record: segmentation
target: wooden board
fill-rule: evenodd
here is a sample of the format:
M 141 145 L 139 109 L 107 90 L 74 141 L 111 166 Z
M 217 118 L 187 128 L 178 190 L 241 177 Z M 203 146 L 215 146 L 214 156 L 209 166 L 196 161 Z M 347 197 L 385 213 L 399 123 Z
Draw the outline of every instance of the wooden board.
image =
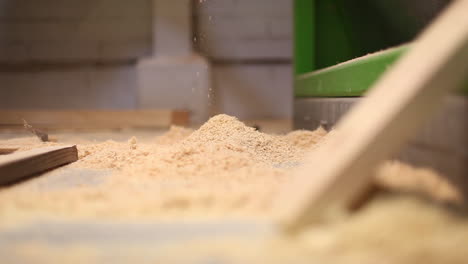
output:
M 68 146 L 59 146 L 47 147 L 0 156 L 0 185 L 10 184 L 45 171 L 78 160 L 78 155 L 76 145 L 70 145 Z
M 0 145 L 0 155 L 9 154 L 10 154 L 18 150 L 18 148 L 12 147 L 1 147 Z
M 365 99 L 351 110 L 337 125 L 336 132 L 322 147 L 309 154 L 305 165 L 297 171 L 291 184 L 286 187 L 278 199 L 278 210 L 281 222 L 287 231 L 296 232 L 302 229 L 312 221 L 319 219 L 338 209 L 350 206 L 371 184 L 374 170 L 377 165 L 399 149 L 431 115 L 440 105 L 448 92 L 461 86 L 468 71 L 468 0 L 453 1 L 454 2 L 414 44 L 413 48 L 400 60 L 379 80 Z
M 189 125 L 189 112 L 185 111 L 167 110 L 116 110 L 112 111 L 108 110 L 78 110 L 74 111 L 70 110 L 64 111 L 42 110 L 2 110 L 0 113 L 0 128 L 23 128 L 23 119 L 36 128 L 40 128 L 49 130 L 60 129 L 108 129 L 131 128 L 144 128 L 167 127 L 171 125 L 176 125 L 185 126 Z

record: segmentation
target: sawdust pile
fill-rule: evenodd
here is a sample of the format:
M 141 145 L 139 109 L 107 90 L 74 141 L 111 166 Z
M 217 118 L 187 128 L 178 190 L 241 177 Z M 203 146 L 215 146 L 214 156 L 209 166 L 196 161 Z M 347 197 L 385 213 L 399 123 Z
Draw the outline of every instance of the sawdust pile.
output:
M 193 129 L 181 127 L 179 126 L 171 126 L 168 132 L 161 136 L 157 137 L 155 143 L 162 145 L 169 145 L 174 144 L 187 137 L 194 131 Z
M 78 151 L 79 161 L 71 165 L 75 167 L 79 167 L 101 169 L 121 169 L 133 163 L 139 163 L 153 151 L 154 145 L 147 144 L 145 145 L 139 145 L 136 138 L 132 137 L 128 142 L 118 142 L 110 140 L 99 143 L 92 143 L 80 145 L 78 147 Z
M 423 168 L 415 168 L 398 161 L 390 161 L 381 165 L 376 172 L 376 178 L 375 180 L 377 184 L 387 189 L 400 192 L 421 194 L 437 201 L 444 202 L 462 203 L 463 199 L 461 194 L 457 190 L 449 181 L 431 169 Z
M 181 244 L 175 243 L 164 248 L 164 253 L 158 255 L 158 261 L 168 263 L 189 263 L 194 260 L 215 258 L 221 262 L 232 263 L 332 263 L 365 264 L 378 263 L 403 263 L 407 264 L 422 263 L 466 263 L 466 258 L 464 252 L 458 248 L 468 242 L 468 221 L 459 215 L 436 206 L 429 206 L 423 201 L 406 197 L 391 197 L 382 196 L 375 199 L 358 213 L 343 222 L 312 227 L 299 236 L 293 239 L 284 238 L 264 239 L 260 243 L 254 238 L 199 239 Z M 176 254 L 182 251 L 186 254 Z
M 18 186 L 0 191 L 0 215 L 3 219 L 16 215 L 44 213 L 67 216 L 120 217 L 160 217 L 188 215 L 212 216 L 240 215 L 265 216 L 279 187 L 289 180 L 291 169 L 300 165 L 306 153 L 321 143 L 328 134 L 321 127 L 314 131 L 295 131 L 285 135 L 267 135 L 247 126 L 235 118 L 227 115 L 219 115 L 212 118 L 196 131 L 178 127 L 172 127 L 169 132 L 149 143 L 140 143 L 134 136 L 126 142 L 109 141 L 98 143 L 79 144 L 79 161 L 69 167 L 97 170 L 112 170 L 113 174 L 99 185 L 44 191 L 26 186 Z M 394 162 L 385 164 L 378 174 L 377 183 L 391 189 L 422 193 L 442 201 L 456 201 L 460 198 L 456 190 L 434 172 L 427 170 L 417 170 L 400 163 Z M 39 143 L 35 141 L 33 145 L 24 144 L 21 149 L 37 147 Z
M 63 190 L 56 190 L 45 192 L 21 186 L 0 192 L 0 215 L 8 215 L 8 210 L 36 213 L 41 212 L 52 212 L 59 215 L 85 215 L 117 217 L 136 216 L 167 216 L 172 212 L 177 214 L 224 215 L 242 215 L 246 214 L 263 215 L 269 207 L 273 195 L 288 177 L 288 171 L 299 164 L 306 151 L 315 145 L 327 133 L 322 129 L 311 131 L 297 131 L 284 136 L 265 134 L 245 125 L 234 117 L 223 115 L 219 115 L 212 118 L 196 131 L 178 127 L 172 127 L 169 132 L 149 143 L 139 143 L 135 137 L 125 142 L 106 141 L 99 143 L 78 144 L 79 161 L 69 166 L 73 168 L 102 169 L 112 169 L 114 174 L 99 186 L 86 186 Z
M 14 240 L 4 244 L 1 250 L 7 261 L 12 256 L 20 257 L 18 263 L 51 263 L 55 262 L 74 263 L 102 263 L 102 259 L 112 259 L 118 251 L 118 258 L 124 257 L 126 263 L 207 263 L 215 261 L 219 263 L 336 263 L 357 264 L 392 263 L 409 264 L 419 263 L 432 264 L 466 264 L 466 254 L 462 247 L 468 243 L 468 221 L 461 215 L 418 199 L 406 197 L 390 197 L 382 196 L 375 199 L 345 221 L 323 225 L 312 226 L 298 237 L 276 236 L 264 231 L 269 225 L 257 225 L 258 233 L 240 232 L 241 234 L 221 234 L 207 231 L 205 236 L 192 236 L 185 238 L 168 239 L 163 243 L 153 243 L 157 238 L 146 236 L 141 240 L 131 239 L 136 235 L 129 235 L 129 241 L 118 240 L 101 246 L 107 236 L 105 231 L 103 237 L 85 244 L 86 234 L 74 243 L 44 243 L 36 240 L 23 242 Z M 140 229 L 135 225 L 129 227 L 125 225 L 110 225 L 120 227 L 127 232 L 133 232 Z M 223 222 L 212 221 L 213 227 Z M 114 229 L 111 233 L 126 234 Z M 181 229 L 186 230 L 182 220 Z M 148 233 L 155 234 L 149 227 Z M 118 234 L 116 239 L 123 239 Z
M 126 142 L 109 141 L 97 143 L 85 143 L 78 145 L 79 161 L 70 165 L 69 169 L 87 169 L 89 173 L 111 171 L 112 175 L 104 177 L 102 184 L 77 186 L 60 189 L 44 189 L 33 182 L 0 189 L 0 229 L 18 222 L 51 217 L 70 219 L 112 220 L 129 219 L 158 221 L 167 218 L 174 220 L 237 217 L 268 218 L 269 209 L 279 187 L 288 182 L 292 169 L 300 165 L 306 152 L 312 150 L 324 142 L 327 136 L 326 131 L 320 128 L 314 131 L 295 131 L 285 135 L 269 135 L 259 132 L 228 115 L 220 115 L 212 118 L 196 131 L 174 126 L 164 135 L 149 142 L 141 143 L 134 136 Z M 373 200 L 346 221 L 312 228 L 296 240 L 276 239 L 261 242 L 257 240 L 237 239 L 195 240 L 184 243 L 168 244 L 164 249 L 164 253 L 154 257 L 162 262 L 173 263 L 176 256 L 182 261 L 214 256 L 227 262 L 254 263 L 274 263 L 297 262 L 306 259 L 324 263 L 375 263 L 383 260 L 387 263 L 465 263 L 465 257 L 459 247 L 467 242 L 468 222 L 465 218 L 420 199 L 390 196 L 384 196 Z M 460 196 L 452 186 L 435 172 L 427 169 L 417 169 L 395 161 L 385 163 L 376 174 L 376 183 L 390 190 L 421 194 L 439 201 L 459 202 Z M 18 146 L 20 151 L 57 143 L 43 143 L 34 138 L 0 142 L 0 146 Z M 63 249 L 38 247 L 49 256 L 56 257 Z M 146 256 L 150 252 L 157 253 L 153 249 L 145 251 L 142 244 L 142 253 L 134 256 Z M 18 249 L 16 245 L 11 248 L 12 252 Z M 47 177 L 36 179 L 42 181 Z
M 245 125 L 235 118 L 227 115 L 219 115 L 212 118 L 196 131 L 179 127 L 173 127 L 165 134 L 158 138 L 152 143 L 139 144 L 135 138 L 126 143 L 111 141 L 95 144 L 88 144 L 80 146 L 79 151 L 80 161 L 75 165 L 91 168 L 114 168 L 123 169 L 135 164 L 150 174 L 165 173 L 166 168 L 170 167 L 187 169 L 186 173 L 199 173 L 205 170 L 222 172 L 241 168 L 266 165 L 273 167 L 296 163 L 301 160 L 306 150 L 310 148 L 326 135 L 326 131 L 321 128 L 315 131 L 296 131 L 283 136 L 265 134 Z M 131 170 L 138 169 L 132 166 Z

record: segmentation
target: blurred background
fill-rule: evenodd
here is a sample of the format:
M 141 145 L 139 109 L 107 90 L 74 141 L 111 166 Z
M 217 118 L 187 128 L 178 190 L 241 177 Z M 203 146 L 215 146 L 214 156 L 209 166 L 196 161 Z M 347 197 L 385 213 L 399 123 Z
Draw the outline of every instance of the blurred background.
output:
M 208 160 L 218 152 L 176 147 L 192 130 L 176 126 L 196 128 L 214 115 L 222 113 L 234 116 L 264 133 L 283 134 L 295 129 L 315 130 L 320 126 L 329 132 L 345 113 L 361 100 L 379 77 L 412 47 L 413 40 L 452 0 L 78 0 L 0 0 L 0 156 L 8 157 L 11 153 L 58 144 L 78 144 L 79 162 L 88 162 L 94 166 L 89 168 L 79 164 L 48 171 L 22 189 L 22 183 L 0 189 L 0 215 L 12 217 L 12 226 L 5 225 L 11 218 L 0 218 L 0 256 L 16 258 L 24 253 L 34 261 L 40 256 L 52 259 L 72 253 L 80 256 L 85 251 L 69 251 L 66 247 L 77 241 L 82 245 L 88 240 L 110 250 L 102 254 L 119 263 L 129 251 L 136 258 L 159 253 L 154 246 L 173 241 L 177 246 L 174 256 L 184 257 L 188 249 L 184 242 L 208 234 L 218 239 L 225 229 L 235 235 L 267 231 L 260 224 L 252 226 L 228 222 L 218 225 L 163 224 L 153 221 L 113 225 L 112 212 L 108 223 L 103 220 L 113 205 L 125 207 L 120 214 L 133 216 L 133 212 L 153 212 L 153 200 L 166 192 L 171 202 L 161 205 L 170 212 L 174 207 L 190 213 L 190 203 L 180 199 L 180 193 L 172 191 L 180 184 L 189 197 L 203 184 L 210 198 L 219 181 L 219 196 L 240 192 L 245 202 L 250 179 L 261 189 L 269 187 L 262 167 L 250 170 L 244 157 L 239 162 L 221 154 L 240 176 L 239 186 L 229 184 L 230 180 L 238 181 L 237 177 L 221 177 L 213 170 L 214 178 L 180 177 L 160 177 L 159 164 L 165 166 L 164 151 L 160 157 L 155 137 L 163 134 L 168 141 L 168 164 L 185 169 L 196 176 L 201 164 L 211 166 Z M 327 251 L 326 255 L 338 259 L 350 254 L 362 263 L 360 252 L 382 260 L 409 258 L 408 262 L 393 261 L 399 263 L 465 263 L 460 246 L 468 236 L 468 221 L 459 215 L 455 218 L 431 204 L 430 213 L 419 202 L 413 206 L 400 203 L 368 207 L 377 217 L 365 218 L 360 215 L 349 222 L 352 228 L 336 230 L 318 228 L 309 245 Z M 417 192 L 433 194 L 466 201 L 468 197 L 468 73 L 466 85 L 448 97 L 440 111 L 392 160 L 391 166 L 385 167 L 399 192 L 411 193 L 412 189 L 400 188 L 406 184 Z M 122 192 L 114 195 L 116 185 L 102 185 L 105 195 L 74 191 L 86 187 L 98 186 L 125 166 L 126 170 L 121 176 Z M 248 137 L 237 145 L 241 132 L 219 150 L 245 151 L 258 142 Z M 242 241 L 241 250 L 251 251 L 252 256 L 282 254 L 283 243 L 258 250 Z M 313 138 L 316 132 L 300 131 L 292 133 L 300 144 L 310 140 L 315 145 L 321 137 Z M 66 214 L 81 208 L 90 208 L 90 223 Z M 70 218 L 42 221 L 41 209 L 44 204 L 44 212 L 62 213 Z M 274 182 L 279 179 L 276 169 L 293 169 L 302 164 L 295 161 L 275 164 Z M 57 250 L 48 249 L 55 254 L 42 255 L 48 248 L 37 247 L 42 239 L 54 241 Z M 275 153 L 284 151 L 271 144 L 261 137 L 262 148 Z M 231 127 L 209 128 L 222 138 Z M 292 248 L 314 255 L 315 251 L 294 243 Z M 31 226 L 18 220 L 23 214 L 32 216 Z M 194 149 L 213 140 L 200 137 L 203 141 L 195 142 Z M 344 243 L 330 244 L 332 236 L 343 238 Z M 232 263 L 210 258 L 205 263 Z M 28 244 L 16 251 L 10 249 L 24 242 Z M 70 200 L 57 196 L 71 192 Z M 132 249 L 134 242 L 148 247 Z M 208 207 L 212 206 L 211 200 L 200 199 Z M 135 171 L 135 177 L 126 177 L 127 171 Z M 184 158 L 183 166 L 171 161 Z M 226 251 L 238 245 L 226 244 Z M 202 157 L 198 164 L 191 156 Z M 291 255 L 300 258 L 301 254 L 291 251 Z M 75 193 L 82 203 L 74 202 Z M 146 184 L 154 180 L 155 188 Z M 138 199 L 149 199 L 147 205 Z M 443 206 L 446 200 L 435 200 Z M 284 243 L 301 242 L 286 239 Z M 113 200 L 122 194 L 123 200 Z
M 159 0 L 0 0 L 0 107 L 4 109 L 33 108 L 60 109 L 108 109 L 169 108 L 187 109 L 194 111 L 196 121 L 201 122 L 212 112 L 223 112 L 243 118 L 292 118 L 292 0 L 286 0 L 209 0 L 201 1 L 179 0 L 175 1 Z
M 200 123 L 213 113 L 225 113 L 245 119 L 271 118 L 292 119 L 293 89 L 292 67 L 293 45 L 293 0 L 179 0 L 175 1 L 159 0 L 0 0 L 0 108 L 5 109 L 110 109 L 175 108 L 193 110 L 195 122 Z M 326 67 L 359 56 L 409 41 L 448 1 L 361 0 L 351 1 L 316 1 L 315 10 L 301 10 L 315 20 L 314 25 L 302 24 L 315 30 L 315 45 L 305 48 L 316 54 L 316 68 Z
M 314 129 L 321 125 L 328 129 L 357 101 L 383 72 L 408 49 L 412 40 L 451 1 L 447 0 L 358 0 L 354 1 L 336 0 L 131 0 L 0 0 L 0 110 L 125 110 L 170 109 L 189 111 L 191 125 L 199 125 L 216 113 L 225 113 L 246 120 L 281 120 L 297 129 Z M 468 125 L 465 117 L 468 106 L 466 96 L 451 98 L 444 111 L 410 145 L 399 157 L 419 166 L 430 166 L 455 177 L 457 182 L 462 181 L 467 159 L 465 129 Z M 377 64 L 370 59 L 368 68 L 335 73 L 325 76 L 309 73 L 378 51 L 397 46 L 395 51 L 377 57 Z

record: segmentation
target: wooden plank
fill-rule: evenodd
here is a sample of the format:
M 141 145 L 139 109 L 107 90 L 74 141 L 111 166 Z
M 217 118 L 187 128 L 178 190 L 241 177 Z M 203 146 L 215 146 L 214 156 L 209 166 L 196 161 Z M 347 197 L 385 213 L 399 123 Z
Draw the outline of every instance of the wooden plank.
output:
M 460 87 L 468 71 L 468 0 L 453 1 L 453 3 L 416 41 L 412 49 L 400 60 L 379 80 L 366 98 L 349 112 L 338 124 L 335 134 L 316 151 L 308 155 L 305 165 L 297 171 L 290 186 L 286 186 L 278 199 L 278 212 L 286 230 L 293 232 L 299 231 L 311 222 L 352 204 L 369 185 L 372 181 L 372 175 L 376 166 L 382 161 L 398 150 L 435 110 L 441 104 L 444 97 L 449 91 Z
M 0 147 L 0 155 L 9 154 L 10 154 L 18 150 L 18 148 L 8 147 Z
M 10 184 L 50 169 L 78 160 L 78 155 L 76 145 L 70 145 L 68 146 L 59 146 L 47 147 L 21 152 L 0 156 L 0 185 Z
M 185 126 L 189 124 L 189 113 L 186 111 L 164 110 L 70 110 L 56 111 L 50 110 L 2 110 L 0 113 L 0 128 L 23 128 L 23 119 L 27 121 L 32 127 L 51 130 L 58 129 L 108 129 L 131 128 L 147 128 L 168 127 L 173 124 Z
M 171 125 L 184 126 L 188 126 L 190 123 L 190 115 L 188 111 L 183 111 L 175 110 L 177 111 L 172 111 L 171 116 Z

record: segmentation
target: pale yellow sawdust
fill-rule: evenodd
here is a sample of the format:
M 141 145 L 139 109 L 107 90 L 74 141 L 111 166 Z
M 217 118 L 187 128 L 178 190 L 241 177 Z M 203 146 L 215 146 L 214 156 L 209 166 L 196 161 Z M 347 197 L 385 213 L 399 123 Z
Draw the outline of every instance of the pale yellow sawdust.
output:
M 26 188 L 7 188 L 0 191 L 0 218 L 5 220 L 17 217 L 32 217 L 39 214 L 50 214 L 68 217 L 96 217 L 125 218 L 129 217 L 208 216 L 236 216 L 249 215 L 255 217 L 266 217 L 272 201 L 281 186 L 289 181 L 291 169 L 300 165 L 306 152 L 310 151 L 326 137 L 326 131 L 320 128 L 314 131 L 295 131 L 285 135 L 267 135 L 247 126 L 235 118 L 227 115 L 219 115 L 212 118 L 196 131 L 177 127 L 171 128 L 169 132 L 150 143 L 140 143 L 134 136 L 126 142 L 109 141 L 98 143 L 78 144 L 79 160 L 70 166 L 75 168 L 112 169 L 115 173 L 99 186 L 85 186 L 69 189 L 44 191 Z M 377 184 L 400 190 L 415 191 L 442 201 L 459 201 L 459 195 L 453 187 L 434 172 L 427 170 L 415 169 L 400 163 L 388 163 L 378 173 Z M 21 149 L 45 145 L 34 141 L 32 145 L 24 144 Z M 419 184 L 426 181 L 431 184 Z
M 0 190 L 0 226 L 10 221 L 56 216 L 71 220 L 82 218 L 103 219 L 152 219 L 156 221 L 166 218 L 179 220 L 183 219 L 241 217 L 268 218 L 271 203 L 279 188 L 289 180 L 291 169 L 301 163 L 305 153 L 323 142 L 327 132 L 320 128 L 314 131 L 295 131 L 283 136 L 263 134 L 243 124 L 233 117 L 222 115 L 213 118 L 198 130 L 194 131 L 174 127 L 165 135 L 151 143 L 139 143 L 137 138 L 132 137 L 126 142 L 109 142 L 78 144 L 80 160 L 71 166 L 78 168 L 111 169 L 115 172 L 104 184 L 97 186 L 83 186 L 71 189 L 42 191 L 34 189 L 11 187 Z M 288 263 L 305 261 L 323 263 L 466 263 L 463 247 L 468 241 L 468 222 L 464 216 L 457 215 L 424 200 L 396 196 L 376 199 L 344 221 L 322 226 L 313 227 L 298 238 L 290 239 L 279 236 L 262 240 L 224 237 L 213 240 L 200 238 L 191 242 L 168 244 L 159 251 L 148 250 L 144 245 L 133 248 L 124 248 L 136 256 L 154 257 L 155 262 L 164 263 L 196 262 L 207 257 L 241 263 Z M 460 201 L 460 196 L 450 184 L 432 170 L 414 168 L 399 162 L 387 162 L 377 172 L 376 183 L 388 189 L 420 194 L 442 201 Z M 40 259 L 46 263 L 58 255 L 69 261 L 98 260 L 100 252 L 82 245 L 70 246 L 71 254 L 64 254 L 63 248 L 40 244 L 13 245 L 11 250 L 25 250 L 29 259 Z M 24 140 L 15 142 L 22 150 L 43 146 L 40 142 Z
M 400 192 L 415 193 L 421 194 L 438 201 L 445 202 L 449 201 L 457 204 L 463 202 L 462 196 L 456 188 L 446 179 L 433 170 L 428 168 L 415 168 L 398 161 L 389 161 L 381 165 L 376 172 L 376 178 L 375 180 L 377 184 L 387 189 Z
M 155 143 L 163 145 L 169 145 L 174 144 L 183 139 L 187 137 L 194 131 L 193 129 L 177 126 L 171 126 L 168 132 L 163 135 L 156 138 Z
M 212 257 L 230 263 L 343 263 L 351 264 L 396 263 L 408 264 L 421 263 L 455 263 L 459 264 L 466 263 L 466 256 L 463 247 L 468 241 L 468 222 L 465 217 L 444 208 L 435 206 L 418 199 L 407 197 L 387 197 L 383 196 L 371 201 L 368 205 L 345 220 L 339 222 L 312 226 L 297 237 L 278 236 L 245 238 L 239 237 L 208 239 L 201 238 L 181 244 L 172 244 L 165 247 L 161 250 L 165 254 L 157 260 L 166 263 L 187 263 Z M 175 254 L 183 250 L 185 254 Z
M 137 139 L 133 137 L 127 141 L 129 142 L 118 142 L 110 140 L 99 143 L 91 143 L 78 145 L 78 151 L 79 161 L 71 165 L 73 167 L 100 169 L 120 169 L 133 163 L 139 163 L 149 155 L 154 153 L 155 145 L 153 144 L 138 144 Z
M 207 263 L 211 262 L 224 263 L 314 263 L 372 264 L 377 263 L 390 264 L 394 263 L 407 264 L 421 263 L 430 264 L 466 264 L 466 255 L 464 247 L 468 241 L 468 222 L 465 217 L 445 208 L 433 205 L 422 200 L 404 196 L 398 197 L 379 196 L 359 211 L 351 215 L 343 221 L 312 226 L 297 237 L 282 236 L 280 232 L 244 234 L 214 235 L 207 237 L 195 236 L 188 239 L 170 239 L 156 246 L 144 240 L 130 242 L 123 245 L 110 242 L 101 248 L 94 244 L 77 242 L 69 244 L 63 244 L 31 242 L 5 244 L 3 249 L 11 256 L 20 256 L 21 263 L 37 262 L 42 263 L 49 263 L 61 260 L 71 263 L 101 263 L 103 256 L 114 255 L 117 251 L 122 263 Z
M 327 134 L 326 130 L 321 127 L 320 127 L 314 131 L 302 130 L 293 131 L 284 136 L 286 140 L 287 140 L 295 146 L 307 149 L 311 148 L 319 142 L 320 142 L 323 137 Z

